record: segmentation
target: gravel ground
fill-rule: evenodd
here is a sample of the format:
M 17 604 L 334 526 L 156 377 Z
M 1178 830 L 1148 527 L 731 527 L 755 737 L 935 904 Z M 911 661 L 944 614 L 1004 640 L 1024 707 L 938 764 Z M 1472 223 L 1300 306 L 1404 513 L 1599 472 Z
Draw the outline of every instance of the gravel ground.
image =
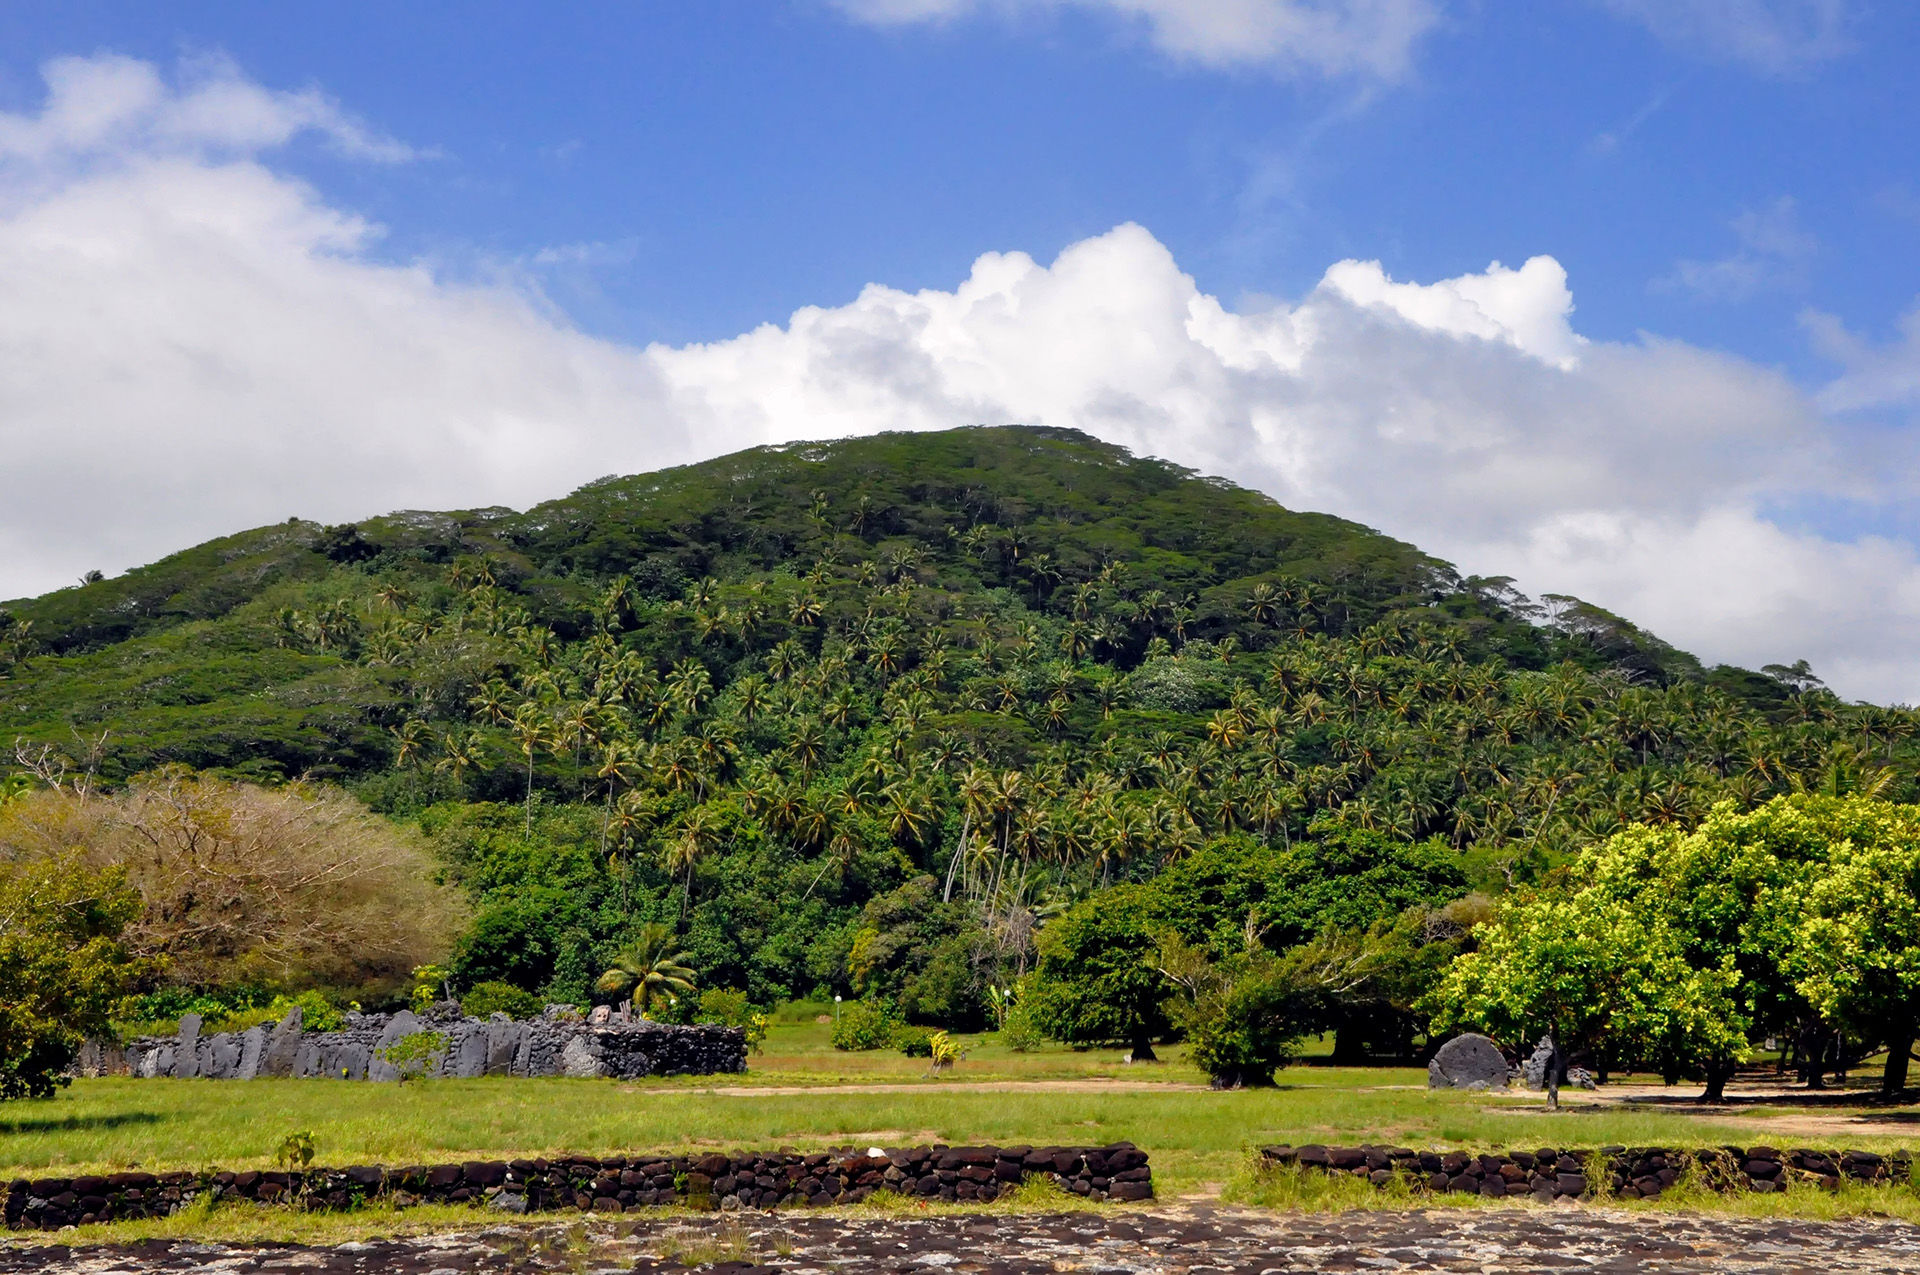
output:
M 1619 1212 L 1584 1208 L 1452 1210 L 1301 1216 L 1237 1209 L 1193 1206 L 1059 1215 L 986 1215 L 888 1219 L 748 1214 L 738 1219 L 634 1221 L 515 1227 L 320 1248 L 155 1241 L 131 1246 L 83 1248 L 13 1242 L 0 1246 L 0 1273 L 43 1271 L 88 1275 L 141 1271 L 228 1273 L 287 1272 L 461 1275 L 466 1272 L 685 1272 L 689 1262 L 729 1275 L 800 1275 L 807 1272 L 871 1272 L 904 1275 L 1037 1275 L 1042 1272 L 1080 1272 L 1086 1275 L 1257 1275 L 1299 1272 L 1627 1272 L 1803 1273 L 1920 1271 L 1920 1227 L 1876 1219 L 1818 1222 Z

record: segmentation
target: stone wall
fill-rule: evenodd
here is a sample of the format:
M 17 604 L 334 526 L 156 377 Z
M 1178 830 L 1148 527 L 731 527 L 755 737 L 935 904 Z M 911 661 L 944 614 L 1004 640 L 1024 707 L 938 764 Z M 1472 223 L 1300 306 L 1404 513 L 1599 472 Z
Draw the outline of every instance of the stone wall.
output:
M 534 1020 L 512 1020 L 499 1013 L 486 1020 L 463 1017 L 449 1004 L 417 1016 L 410 1010 L 391 1015 L 349 1013 L 341 1031 L 305 1032 L 297 1006 L 275 1027 L 257 1026 L 245 1032 L 203 1035 L 198 1015 L 184 1015 L 178 1036 L 137 1038 L 123 1047 L 124 1067 L 131 1076 L 251 1080 L 260 1077 L 326 1078 L 387 1081 L 399 1078 L 396 1069 L 377 1055 L 385 1047 L 415 1032 L 436 1031 L 447 1036 L 447 1047 L 425 1072 L 430 1076 L 469 1078 L 487 1075 L 637 1078 L 652 1075 L 735 1073 L 745 1072 L 747 1048 L 743 1029 L 717 1026 L 679 1026 L 598 1016 L 590 1022 L 554 1009 Z M 82 1069 L 112 1055 L 97 1049 L 78 1060 Z
M 1604 1194 L 1619 1198 L 1655 1198 L 1691 1171 L 1694 1181 L 1712 1190 L 1770 1192 L 1797 1186 L 1835 1188 L 1843 1179 L 1863 1183 L 1911 1183 L 1912 1154 L 1903 1150 L 1886 1156 L 1862 1151 L 1778 1150 L 1769 1146 L 1693 1149 L 1604 1147 L 1594 1150 L 1546 1148 L 1502 1153 L 1434 1152 L 1382 1146 L 1337 1147 L 1309 1145 L 1262 1147 L 1265 1162 L 1359 1177 L 1383 1188 L 1401 1180 L 1417 1191 L 1468 1193 L 1487 1196 L 1530 1195 L 1538 1199 L 1593 1198 Z M 1604 1166 L 1604 1181 L 1591 1180 L 1596 1160 Z
M 360 1166 L 292 1171 L 139 1173 L 13 1181 L 7 1188 L 3 1216 L 7 1229 L 31 1230 L 102 1221 L 166 1216 L 209 1193 L 216 1201 L 245 1201 L 315 1210 L 344 1210 L 381 1200 L 402 1207 L 423 1203 L 467 1203 L 509 1213 L 562 1210 L 619 1213 L 672 1205 L 729 1210 L 861 1202 L 880 1189 L 931 1200 L 988 1202 L 1030 1178 L 1044 1178 L 1093 1201 L 1135 1201 L 1153 1198 L 1148 1157 L 1129 1142 L 1102 1147 L 951 1147 L 940 1145 L 891 1150 L 687 1156 L 565 1157 L 404 1167 Z

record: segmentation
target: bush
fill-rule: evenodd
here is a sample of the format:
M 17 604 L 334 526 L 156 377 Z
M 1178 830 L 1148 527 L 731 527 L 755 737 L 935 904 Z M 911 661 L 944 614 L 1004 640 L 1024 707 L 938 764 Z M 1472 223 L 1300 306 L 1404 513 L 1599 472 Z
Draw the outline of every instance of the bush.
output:
M 889 1007 L 879 1002 L 848 1002 L 842 1006 L 830 1036 L 833 1048 L 849 1051 L 868 1051 L 886 1048 L 893 1043 L 896 1024 Z
M 437 1070 L 447 1051 L 449 1040 L 446 1034 L 436 1031 L 418 1031 L 404 1036 L 376 1052 L 376 1057 L 397 1069 L 399 1081 L 403 1084 L 424 1077 Z
M 745 1031 L 747 1046 L 751 1052 L 757 1052 L 765 1038 L 770 1021 L 769 1015 L 756 1009 L 749 1001 L 744 991 L 729 989 L 709 989 L 700 995 L 695 1022 L 741 1027 Z
M 462 1013 L 468 1017 L 485 1018 L 496 1012 L 503 1013 L 514 1019 L 526 1019 L 538 1016 L 543 1007 L 541 999 L 534 994 L 505 982 L 491 980 L 475 984 L 462 999 Z
M 1041 1047 L 1047 1039 L 1038 1022 L 1033 1007 L 1024 1002 L 1014 1004 L 1005 1013 L 1000 1033 L 1000 1040 L 1015 1052 L 1031 1052 Z
M 209 1032 L 243 1032 L 255 1026 L 277 1024 L 296 1005 L 302 1010 L 302 1027 L 308 1031 L 335 1031 L 344 1026 L 344 1014 L 318 991 L 309 990 L 292 997 L 279 995 L 266 1005 L 237 1010 L 203 1024 L 203 1030 Z
M 903 1055 L 913 1058 L 931 1058 L 933 1051 L 933 1039 L 935 1034 L 931 1029 L 917 1026 L 900 1026 L 894 1033 L 893 1044 Z
M 1207 1073 L 1216 1089 L 1271 1085 L 1275 1071 L 1293 1059 L 1300 1037 L 1325 1018 L 1329 992 L 1313 966 L 1316 951 L 1302 948 L 1279 958 L 1264 952 L 1240 955 L 1218 964 L 1201 964 L 1200 953 L 1172 939 L 1163 949 L 1170 969 L 1184 969 L 1189 998 L 1177 1016 L 1187 1032 L 1193 1063 Z

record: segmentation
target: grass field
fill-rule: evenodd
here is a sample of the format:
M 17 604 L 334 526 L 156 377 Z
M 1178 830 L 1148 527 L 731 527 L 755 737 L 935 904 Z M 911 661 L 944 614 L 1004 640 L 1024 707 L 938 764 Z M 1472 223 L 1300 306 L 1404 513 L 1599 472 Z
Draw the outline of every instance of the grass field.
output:
M 1793 1137 L 1793 1109 L 1756 1108 L 1733 1117 L 1589 1102 L 1550 1114 L 1539 1096 L 1428 1091 L 1422 1070 L 1299 1065 L 1282 1072 L 1276 1089 L 1213 1093 L 1174 1047 L 1162 1063 L 1126 1066 L 1117 1051 L 1009 1052 L 991 1038 L 973 1038 L 969 1058 L 948 1075 L 929 1079 L 925 1062 L 890 1053 L 845 1054 L 828 1048 L 825 1025 L 777 1023 L 749 1075 L 634 1082 L 491 1079 L 386 1085 L 305 1080 L 234 1082 L 111 1079 L 76 1082 L 53 1099 L 0 1106 L 0 1175 L 11 1177 L 141 1168 L 264 1167 L 289 1131 L 312 1130 L 321 1164 L 410 1163 L 577 1152 L 598 1154 L 705 1149 L 895 1145 L 919 1142 L 1077 1144 L 1130 1140 L 1150 1151 L 1161 1198 L 1216 1194 L 1298 1206 L 1306 1197 L 1282 1199 L 1248 1175 L 1249 1148 L 1268 1142 L 1388 1142 L 1424 1147 L 1481 1148 L 1766 1142 L 1889 1150 L 1903 1141 L 1896 1131 L 1920 1112 L 1877 1108 L 1858 1137 Z M 1303 1189 L 1333 1205 L 1345 1200 L 1310 1183 Z M 1851 1107 L 1824 1114 L 1844 1120 Z

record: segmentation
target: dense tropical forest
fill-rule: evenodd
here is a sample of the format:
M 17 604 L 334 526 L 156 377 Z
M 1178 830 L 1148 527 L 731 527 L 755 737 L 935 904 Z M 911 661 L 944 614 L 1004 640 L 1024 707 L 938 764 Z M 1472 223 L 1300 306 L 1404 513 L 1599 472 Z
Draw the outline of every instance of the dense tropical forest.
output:
M 402 513 L 337 527 L 290 519 L 0 611 L 0 735 L 12 757 L 0 846 L 82 844 L 71 810 L 89 804 L 116 828 L 217 829 L 243 808 L 256 826 L 289 827 L 271 800 L 364 805 L 328 813 L 372 862 L 413 864 L 404 912 L 440 935 L 453 988 L 496 983 L 579 1004 L 638 935 L 668 933 L 703 987 L 742 989 L 754 1003 L 840 994 L 915 1022 L 971 1029 L 1007 1021 L 1036 972 L 1086 976 L 1031 1000 L 1052 1035 L 1137 1043 L 1183 1028 L 1154 992 L 1252 952 L 1317 970 L 1318 1001 L 1289 1001 L 1290 1030 L 1337 1029 L 1345 1051 L 1409 1052 L 1427 1022 L 1417 1005 L 1497 896 L 1550 878 L 1628 824 L 1691 828 L 1722 802 L 1738 814 L 1792 792 L 1916 799 L 1915 712 L 1841 702 L 1806 666 L 1712 667 L 1571 596 L 1523 597 L 1507 579 L 1470 577 L 1389 537 L 1064 431 L 1009 426 L 757 449 L 693 467 L 602 480 L 527 512 Z M 191 962 L 154 939 L 151 984 L 237 998 L 321 987 L 341 997 L 392 995 L 435 945 L 368 911 L 365 890 L 353 902 L 367 963 L 319 960 L 333 940 L 268 949 L 230 933 L 223 960 Z M 1153 936 L 1153 987 L 1106 961 Z

